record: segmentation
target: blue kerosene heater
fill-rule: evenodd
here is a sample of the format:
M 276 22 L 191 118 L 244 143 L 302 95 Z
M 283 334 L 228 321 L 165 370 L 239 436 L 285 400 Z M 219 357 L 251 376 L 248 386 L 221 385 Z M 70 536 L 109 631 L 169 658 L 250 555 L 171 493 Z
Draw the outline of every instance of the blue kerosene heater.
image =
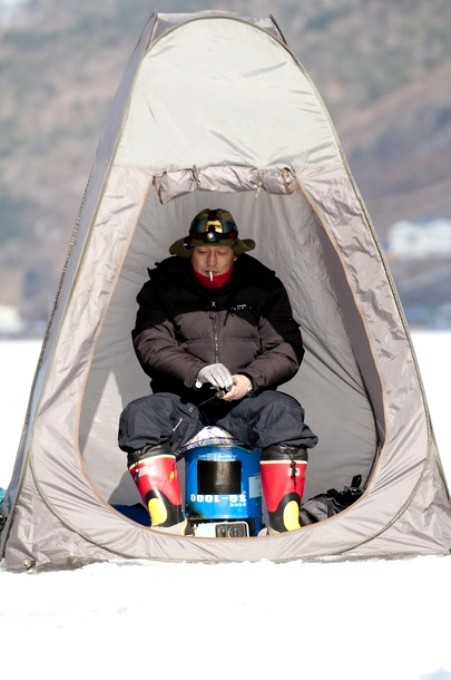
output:
M 197 536 L 235 537 L 256 536 L 262 527 L 262 498 L 259 449 L 249 450 L 233 440 L 229 434 L 219 428 L 205 428 L 195 439 L 191 441 L 185 451 L 185 496 L 186 514 Z

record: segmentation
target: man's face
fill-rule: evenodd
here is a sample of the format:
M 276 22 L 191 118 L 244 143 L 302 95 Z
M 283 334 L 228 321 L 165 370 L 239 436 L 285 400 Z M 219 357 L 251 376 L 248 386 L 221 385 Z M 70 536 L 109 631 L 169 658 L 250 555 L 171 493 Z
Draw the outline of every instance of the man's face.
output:
M 205 246 L 196 246 L 193 251 L 191 258 L 193 267 L 195 271 L 209 277 L 210 273 L 214 276 L 220 275 L 225 273 L 231 268 L 233 263 L 237 258 L 231 246 L 219 246 L 207 245 Z

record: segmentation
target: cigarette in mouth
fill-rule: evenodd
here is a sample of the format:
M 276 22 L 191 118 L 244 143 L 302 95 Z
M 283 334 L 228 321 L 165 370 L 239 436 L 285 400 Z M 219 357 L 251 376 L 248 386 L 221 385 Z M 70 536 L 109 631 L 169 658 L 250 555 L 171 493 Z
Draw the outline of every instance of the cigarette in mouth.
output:
M 209 277 L 210 281 L 213 281 L 213 276 L 214 276 L 212 271 L 209 272 Z

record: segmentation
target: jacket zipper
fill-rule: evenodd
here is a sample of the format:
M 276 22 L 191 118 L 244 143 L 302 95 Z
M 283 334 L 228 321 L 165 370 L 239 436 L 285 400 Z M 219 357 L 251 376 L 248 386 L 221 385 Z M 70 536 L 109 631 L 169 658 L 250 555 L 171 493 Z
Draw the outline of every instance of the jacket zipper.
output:
M 219 345 L 218 334 L 218 323 L 217 308 L 216 301 L 211 301 L 209 308 L 209 317 L 213 320 L 214 332 L 214 345 L 215 361 L 219 363 L 219 353 L 218 349 Z

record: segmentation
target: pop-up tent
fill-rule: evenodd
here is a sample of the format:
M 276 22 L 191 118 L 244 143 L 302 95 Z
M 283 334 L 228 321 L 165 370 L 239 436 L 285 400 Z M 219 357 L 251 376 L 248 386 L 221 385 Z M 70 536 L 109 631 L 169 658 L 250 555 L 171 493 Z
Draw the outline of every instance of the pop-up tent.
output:
M 38 365 L 14 473 L 3 506 L 2 554 L 9 568 L 80 565 L 92 561 L 135 558 L 206 562 L 354 558 L 450 553 L 451 519 L 448 494 L 431 428 L 427 406 L 405 319 L 377 238 L 322 101 L 272 19 L 241 18 L 233 14 L 211 11 L 193 14 L 153 14 L 129 62 L 102 135 Z M 193 215 L 205 207 L 231 210 L 242 237 L 256 239 L 255 256 L 277 273 L 287 288 L 305 340 L 306 356 L 298 376 L 283 388 L 298 397 L 320 442 L 311 455 L 305 498 L 348 485 L 354 476 L 362 475 L 364 493 L 344 511 L 288 534 L 242 538 L 183 537 L 165 534 L 138 523 L 118 510 L 118 506 L 132 506 L 140 501 L 117 443 L 118 416 L 126 403 L 150 390 L 133 352 L 130 333 L 135 321 L 137 292 L 147 278 L 147 267 L 168 256 L 168 245 L 185 234 Z

